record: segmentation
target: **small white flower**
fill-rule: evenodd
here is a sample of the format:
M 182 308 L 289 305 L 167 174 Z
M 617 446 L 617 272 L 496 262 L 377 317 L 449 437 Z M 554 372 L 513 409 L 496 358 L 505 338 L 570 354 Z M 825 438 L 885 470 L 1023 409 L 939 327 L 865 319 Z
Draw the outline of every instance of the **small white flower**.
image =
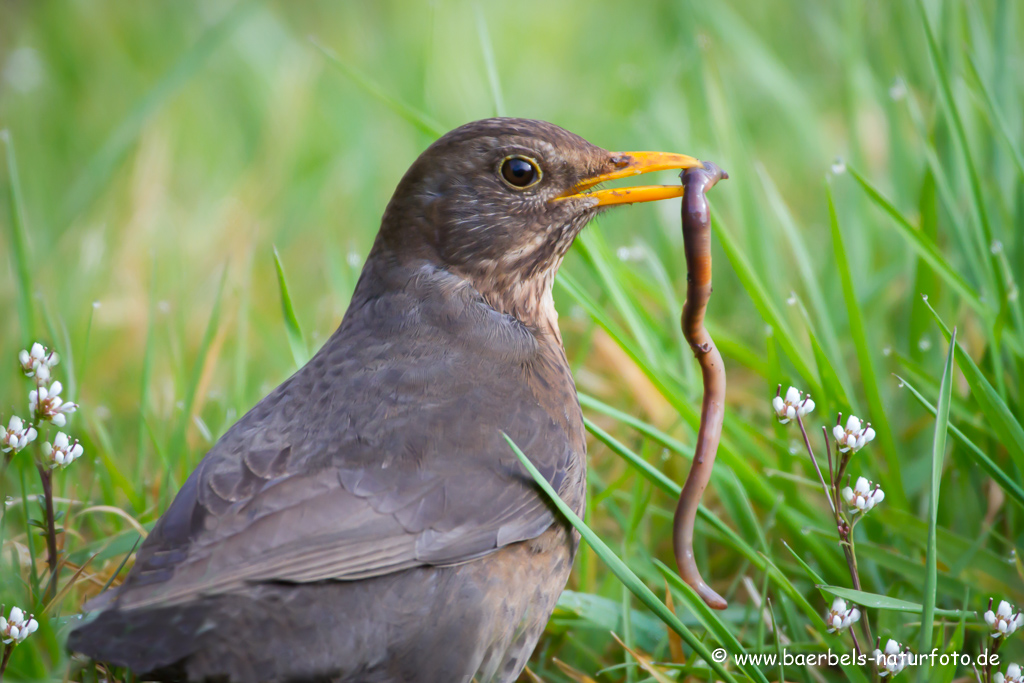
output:
M 892 676 L 896 676 L 905 668 L 907 660 L 907 654 L 896 641 L 889 639 L 886 645 L 884 652 L 876 648 L 873 654 L 878 668 L 880 677 Z
M 803 416 L 813 411 L 815 404 L 808 394 L 805 398 L 802 392 L 791 386 L 787 391 L 785 397 L 778 395 L 772 400 L 772 406 L 775 413 L 781 424 L 786 424 L 798 416 Z
M 18 357 L 22 370 L 27 377 L 37 376 L 41 381 L 46 381 L 50 378 L 52 368 L 58 364 L 60 359 L 57 353 L 50 350 L 37 342 L 32 344 L 29 350 L 22 350 Z
M 833 164 L 831 166 L 831 171 L 833 175 L 841 175 L 845 173 L 847 169 L 845 161 L 841 157 L 837 157 Z
M 1024 615 L 1019 610 L 1015 615 L 1011 604 L 1004 600 L 999 603 L 995 613 L 991 608 L 985 612 L 984 616 L 986 623 L 991 627 L 991 634 L 993 638 L 1008 637 L 1024 624 Z
M 833 429 L 833 434 L 839 446 L 839 452 L 851 451 L 855 452 L 859 451 L 862 447 L 875 438 L 875 432 L 869 423 L 863 422 L 855 416 L 851 415 L 848 420 L 845 429 L 840 425 L 836 425 Z
M 992 679 L 993 683 L 1024 683 L 1024 676 L 1022 676 L 1021 667 L 1014 663 L 1012 663 L 1007 666 L 1006 674 L 1000 673 L 994 674 Z
M 18 644 L 38 629 L 38 622 L 30 615 L 26 616 L 21 609 L 15 606 L 11 608 L 10 617 L 5 618 L 0 614 L 0 639 L 5 644 Z
M 889 96 L 895 101 L 902 100 L 906 95 L 906 84 L 902 78 L 897 77 L 889 89 Z
M 0 429 L 0 451 L 7 452 L 17 452 L 23 449 L 29 443 L 35 440 L 37 436 L 37 431 L 31 424 L 25 423 L 20 417 L 12 416 L 6 429 Z
M 49 388 L 44 386 L 30 392 L 29 397 L 30 410 L 37 418 L 51 422 L 58 427 L 62 427 L 66 424 L 67 416 L 77 410 L 78 405 L 71 402 L 64 402 L 59 395 L 63 388 L 59 381 L 54 381 Z
M 847 610 L 847 605 L 844 599 L 837 597 L 833 602 L 830 612 L 826 615 L 825 620 L 828 627 L 827 631 L 830 633 L 838 632 L 844 630 L 860 619 L 861 615 L 859 610 L 854 606 Z
M 617 248 L 616 254 L 619 260 L 626 262 L 638 262 L 643 260 L 645 253 L 643 247 L 637 245 L 627 247 L 625 246 Z
M 83 454 L 84 450 L 78 440 L 71 441 L 67 434 L 59 432 L 54 439 L 53 445 L 48 442 L 44 443 L 43 451 L 46 458 L 52 462 L 51 467 L 59 467 L 63 468 L 75 461 Z
M 860 476 L 852 489 L 848 486 L 843 489 L 841 494 L 853 513 L 865 513 L 884 500 L 884 493 L 878 485 L 872 491 L 871 484 L 865 477 Z

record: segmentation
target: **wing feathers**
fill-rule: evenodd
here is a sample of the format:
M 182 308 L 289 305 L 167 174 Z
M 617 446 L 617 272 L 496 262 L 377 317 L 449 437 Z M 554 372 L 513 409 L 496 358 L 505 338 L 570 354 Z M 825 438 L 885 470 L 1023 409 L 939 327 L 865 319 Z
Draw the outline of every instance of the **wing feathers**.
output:
M 420 565 L 457 564 L 515 542 L 537 537 L 555 521 L 555 515 L 500 435 L 508 432 L 558 491 L 573 489 L 572 505 L 582 507 L 585 441 L 572 381 L 560 349 L 548 349 L 512 317 L 495 313 L 471 287 L 438 288 L 436 281 L 454 279 L 450 272 L 425 272 L 419 281 L 398 280 L 422 291 L 387 290 L 351 312 L 339 330 L 306 365 L 237 422 L 209 452 L 140 549 L 137 562 L 116 599 L 123 608 L 189 600 L 197 595 L 237 590 L 249 582 L 351 580 L 381 575 Z M 530 379 L 546 367 L 543 405 L 533 390 Z

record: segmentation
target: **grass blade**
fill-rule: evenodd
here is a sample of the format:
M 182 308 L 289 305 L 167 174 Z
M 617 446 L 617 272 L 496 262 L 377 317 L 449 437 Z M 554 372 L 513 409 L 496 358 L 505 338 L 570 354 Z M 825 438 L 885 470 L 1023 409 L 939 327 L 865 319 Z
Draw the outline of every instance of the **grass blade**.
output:
M 888 611 L 922 614 L 925 605 L 877 594 L 838 586 L 826 585 L 818 585 L 819 589 L 864 607 Z M 957 610 L 935 610 L 934 614 L 942 616 L 961 617 L 970 617 L 977 618 L 977 614 L 973 611 Z M 928 650 L 921 649 L 921 652 L 930 651 L 931 645 L 929 644 Z
M 474 5 L 474 10 L 477 31 L 480 42 L 489 85 L 494 103 L 495 116 L 502 117 L 506 116 L 505 105 L 492 43 L 483 9 L 479 2 Z
M 915 228 L 902 214 L 899 210 L 859 173 L 854 168 L 848 167 L 850 174 L 874 203 L 893 219 L 899 233 L 913 250 L 948 284 L 961 295 L 969 306 L 983 316 L 990 316 L 991 312 L 981 301 L 978 296 L 970 286 L 949 263 L 934 242 L 922 231 Z
M 959 578 L 963 580 L 981 581 L 987 591 L 1019 592 L 1021 578 L 1007 561 L 1005 555 L 990 549 L 977 547 L 977 538 L 985 533 L 984 528 L 972 530 L 969 538 L 946 528 L 938 527 L 937 532 L 937 550 L 941 569 L 951 568 L 960 563 L 965 555 L 973 554 L 976 558 Z M 897 537 L 903 539 L 917 551 L 925 552 L 927 546 L 928 524 L 926 520 L 902 509 L 887 507 L 885 514 L 876 518 L 883 526 Z M 923 584 L 923 568 L 915 578 Z
M 969 355 L 961 347 L 960 354 L 961 362 L 959 366 L 976 400 L 989 423 L 994 430 L 1003 446 L 1020 469 L 1024 472 L 1024 429 L 1014 416 L 1011 410 Z M 946 339 L 951 340 L 951 333 L 927 301 L 925 302 L 941 328 Z
M 948 74 L 942 59 L 937 41 L 931 26 L 923 0 L 917 0 L 917 5 L 926 36 L 929 56 L 937 77 L 939 94 L 945 112 L 952 125 L 954 142 L 965 166 L 971 192 L 971 205 L 980 232 L 977 236 L 982 255 L 988 252 L 993 242 L 993 235 L 979 176 L 970 148 L 965 128 L 956 106 Z M 998 294 L 998 300 L 1002 301 L 1006 295 L 1005 286 L 998 278 L 993 278 Z M 984 262 L 990 275 L 998 268 L 995 259 L 991 256 Z
M 973 55 L 968 55 L 966 63 L 983 96 L 982 100 L 985 104 L 990 118 L 995 128 L 999 133 L 1005 144 L 1006 149 L 1009 153 L 1015 164 L 1019 174 L 1024 178 L 1024 156 L 1018 143 L 1014 141 L 1008 124 L 989 88 L 981 77 L 977 64 Z
M 837 358 L 841 357 L 835 328 L 813 266 L 813 261 L 802 234 L 795 221 L 771 174 L 758 162 L 757 171 L 770 206 L 774 209 L 779 224 L 792 252 L 805 291 L 819 324 L 822 346 L 830 357 Z M 841 378 L 846 385 L 851 384 L 845 372 Z
M 933 632 L 933 622 L 935 611 L 937 575 L 937 530 L 938 506 L 947 436 L 947 430 L 951 398 L 956 342 L 956 330 L 953 329 L 941 382 L 932 451 L 930 485 L 928 499 L 928 531 L 926 557 L 926 574 L 920 645 L 920 652 L 930 652 L 932 648 Z M 919 671 L 919 680 L 926 680 L 927 674 L 923 667 Z
M 935 147 L 935 137 L 938 132 L 927 122 L 916 97 L 912 93 L 907 96 L 907 110 L 916 129 L 927 165 L 935 184 L 936 195 L 946 209 L 953 236 L 958 242 L 956 251 L 966 262 L 965 274 L 970 275 L 979 283 L 983 283 L 986 290 L 992 289 L 991 280 L 992 274 L 985 251 L 978 243 L 975 231 L 969 225 L 963 214 L 962 204 L 954 188 L 949 174 L 959 169 L 951 169 L 942 152 Z M 929 234 L 934 240 L 937 235 L 933 230 Z
M 114 580 L 115 580 L 134 553 L 139 544 L 143 540 L 143 536 L 141 534 L 136 536 L 136 539 L 130 550 L 126 553 L 115 571 L 111 573 L 107 581 L 99 592 L 101 594 L 107 591 Z
M 570 275 L 562 271 L 555 282 L 569 293 L 637 365 L 665 398 L 694 429 L 699 425 L 699 416 L 687 399 L 667 384 L 662 374 L 649 367 L 646 362 L 626 340 L 623 332 L 581 288 Z M 777 493 L 754 469 L 750 463 L 758 457 L 757 451 L 740 451 L 736 448 L 730 435 L 723 434 L 718 454 L 721 461 L 735 472 L 743 484 L 746 494 L 759 503 L 771 507 L 776 499 Z M 793 510 L 783 507 L 779 512 L 779 518 L 793 531 L 798 534 L 804 523 Z M 810 546 L 816 557 L 823 563 L 835 562 L 834 554 L 818 542 Z M 727 420 L 725 427 L 731 434 L 736 433 Z M 799 500 L 799 504 L 806 505 L 807 500 Z M 724 526 L 723 532 L 729 528 Z
M 144 349 L 140 377 L 137 422 L 136 458 L 134 478 L 134 487 L 138 490 L 143 490 L 144 465 L 148 463 L 145 454 L 146 433 L 145 420 L 149 409 L 150 399 L 150 388 L 153 366 L 155 339 L 154 328 L 156 319 L 157 303 L 157 261 L 155 257 L 151 260 L 151 276 Z M 174 472 L 168 472 L 171 478 L 171 486 L 177 491 L 177 483 L 174 479 Z M 165 491 L 169 487 L 163 487 Z
M 818 376 L 821 382 L 824 402 L 819 401 L 819 405 L 834 409 L 826 412 L 832 412 L 848 408 L 855 409 L 859 407 L 846 393 L 843 382 L 840 378 L 827 353 L 822 347 L 814 326 L 806 309 L 801 301 L 797 300 L 796 305 L 805 321 L 807 335 L 810 342 L 818 371 Z M 833 357 L 842 358 L 841 354 Z
M 821 391 L 816 381 L 817 376 L 805 359 L 807 354 L 799 349 L 795 341 L 795 336 L 769 295 L 768 290 L 757 276 L 747 257 L 740 248 L 739 243 L 717 214 L 712 211 L 716 232 L 725 252 L 737 275 L 758 311 L 775 332 L 776 339 L 803 380 L 809 383 L 808 390 L 819 395 Z
M 787 542 L 783 541 L 783 544 L 786 548 L 800 565 L 808 576 L 815 584 L 824 584 L 825 582 Z
M 609 250 L 602 234 L 596 228 L 584 232 L 576 239 L 575 246 L 594 269 L 599 281 L 625 322 L 628 329 L 639 346 L 644 358 L 656 365 L 661 356 L 656 350 L 655 342 L 649 333 L 649 328 L 643 324 L 641 314 L 633 299 L 628 296 L 622 285 L 621 278 L 617 277 L 609 254 Z
M 588 419 L 584 418 L 585 428 L 613 452 L 622 458 L 655 486 L 674 499 L 678 499 L 682 489 L 678 484 Z M 713 512 L 702 505 L 698 509 L 699 516 L 722 534 L 724 542 L 752 561 L 757 562 L 758 552 L 731 529 Z M 721 485 L 722 497 L 730 493 L 730 486 L 735 492 L 732 497 L 742 498 L 745 502 L 745 492 L 735 477 L 723 472 L 714 472 L 712 476 L 717 486 Z M 747 527 L 749 535 L 760 536 L 760 530 L 756 528 L 756 521 L 748 522 L 752 515 L 739 516 L 741 526 Z
M 781 682 L 785 681 L 784 670 L 784 655 L 783 651 L 782 640 L 779 636 L 779 631 L 774 612 L 770 598 L 765 597 L 765 603 L 768 608 L 771 619 L 772 629 L 776 646 L 776 656 L 778 663 L 779 671 L 777 680 Z
M 862 314 L 856 294 L 831 191 L 830 183 L 825 182 L 836 267 L 840 277 L 850 330 L 861 371 L 861 377 L 872 421 L 881 440 L 883 457 L 885 461 L 885 477 L 887 494 L 892 489 L 895 505 L 906 507 L 907 501 L 901 473 L 896 459 L 897 450 L 882 400 Z
M 320 43 L 314 38 L 310 38 L 310 42 L 325 55 L 336 68 L 362 90 L 382 103 L 393 112 L 425 134 L 431 137 L 439 137 L 445 133 L 447 129 L 428 115 L 388 94 L 385 89 L 351 63 L 341 58 L 336 52 Z
M 682 488 L 670 478 L 610 435 L 588 419 L 584 418 L 585 428 L 610 449 L 629 463 L 653 484 L 670 496 L 678 498 Z
M 595 410 L 629 426 L 640 433 L 667 448 L 688 458 L 692 458 L 694 449 L 653 426 L 631 415 L 606 404 L 601 401 L 586 394 L 578 393 L 578 397 L 582 407 Z
M 716 640 L 734 654 L 739 653 L 746 653 L 746 650 L 729 628 L 715 612 L 709 608 L 691 587 L 683 581 L 677 573 L 660 561 L 654 560 L 655 566 L 668 581 L 689 608 L 697 617 L 706 630 L 714 636 Z M 767 682 L 763 672 L 748 663 L 738 666 L 750 679 Z
M 224 267 L 208 322 L 196 358 L 185 394 L 181 420 L 173 435 L 169 454 L 173 461 L 180 481 L 184 480 L 188 473 L 184 460 L 187 444 L 187 432 L 192 422 L 192 414 L 198 389 L 214 338 L 218 329 L 225 282 L 227 278 L 227 268 Z
M 511 438 L 503 434 L 505 440 L 537 484 L 564 517 L 575 527 L 582 537 L 622 583 L 642 602 L 685 641 L 723 680 L 735 683 L 737 679 L 712 657 L 706 645 L 688 628 L 683 624 L 606 544 L 574 513 Z
M 611 634 L 616 641 L 636 662 L 640 669 L 649 674 L 656 683 L 674 683 L 672 679 L 668 678 L 665 673 L 659 670 L 650 658 L 639 652 L 628 644 L 628 638 L 620 638 L 614 631 Z M 627 659 L 627 683 L 633 683 L 635 671 Z
M 33 298 L 33 289 L 26 231 L 26 220 L 19 173 L 13 142 L 9 130 L 0 130 L 0 139 L 5 143 L 8 175 L 8 186 L 13 264 L 18 285 L 17 308 L 25 341 L 33 340 L 35 335 Z
M 1017 481 L 1001 468 L 957 427 L 950 423 L 948 427 L 950 432 L 966 447 L 970 456 L 1008 495 L 1009 499 L 1024 509 L 1024 490 Z M 937 409 L 915 388 L 903 377 L 895 376 L 905 386 L 924 408 L 934 415 L 937 415 Z
M 241 2 L 234 5 L 223 18 L 211 27 L 185 52 L 168 72 L 152 87 L 119 124 L 82 170 L 66 195 L 58 221 L 58 227 L 66 226 L 81 213 L 89 208 L 115 171 L 137 138 L 146 123 L 179 89 L 183 87 L 240 23 L 257 2 Z
M 309 361 L 309 352 L 294 309 L 287 284 L 284 268 L 278 251 L 275 245 L 273 252 L 277 277 L 281 299 L 282 309 L 286 332 L 290 349 L 297 368 L 304 366 Z

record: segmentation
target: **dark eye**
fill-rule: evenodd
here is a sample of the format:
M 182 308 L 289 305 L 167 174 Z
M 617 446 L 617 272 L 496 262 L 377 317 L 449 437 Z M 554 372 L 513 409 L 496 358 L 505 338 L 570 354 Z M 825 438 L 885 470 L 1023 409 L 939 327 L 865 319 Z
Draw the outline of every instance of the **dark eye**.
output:
M 509 157 L 503 160 L 500 170 L 501 175 L 506 182 L 515 188 L 522 189 L 529 187 L 539 181 L 541 173 L 535 162 L 529 159 L 522 157 Z

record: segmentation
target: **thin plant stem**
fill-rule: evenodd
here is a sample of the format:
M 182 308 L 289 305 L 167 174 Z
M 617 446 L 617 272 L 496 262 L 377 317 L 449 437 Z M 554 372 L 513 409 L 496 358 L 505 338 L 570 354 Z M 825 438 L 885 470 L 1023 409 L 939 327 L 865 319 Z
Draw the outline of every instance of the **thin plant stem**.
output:
M 13 644 L 6 644 L 4 648 L 2 659 L 0 659 L 0 682 L 2 682 L 6 668 L 7 668 L 11 654 L 13 650 Z
M 848 451 L 840 456 L 839 450 L 837 449 L 836 457 L 838 465 L 838 469 L 835 480 L 833 482 L 838 492 L 838 487 L 844 475 L 850 459 L 850 452 Z M 841 424 L 842 413 L 838 413 L 837 418 L 837 425 Z M 825 438 L 827 443 L 829 443 L 829 436 L 826 430 Z
M 46 521 L 47 563 L 50 574 L 50 579 L 47 583 L 43 599 L 44 604 L 48 603 L 54 597 L 56 589 L 56 575 L 58 564 L 58 557 L 52 489 L 52 470 L 39 463 L 37 466 L 40 476 L 43 490 Z
M 850 627 L 850 635 L 851 635 L 855 650 L 858 655 L 862 655 L 863 651 L 861 647 L 856 633 L 854 629 Z M 865 617 L 866 619 L 866 615 L 861 615 Z
M 830 476 L 828 481 L 831 483 L 830 492 L 830 496 L 834 503 L 833 506 L 833 510 L 838 504 L 839 500 L 835 482 L 835 473 L 833 467 L 832 453 L 828 436 L 827 428 L 823 424 L 822 431 L 823 431 Z
M 49 578 L 43 591 L 42 604 L 48 604 L 56 594 L 56 589 L 58 565 L 58 557 L 52 485 L 52 469 L 46 467 L 41 457 L 37 457 L 36 462 L 43 490 L 47 548 L 47 564 L 49 571 Z M 42 403 L 40 400 L 32 417 L 34 423 L 42 427 L 43 423 L 41 409 Z M 35 378 L 36 393 L 38 397 L 44 385 L 37 374 Z M 36 449 L 44 436 L 41 428 L 36 441 Z
M 815 457 L 804 425 L 801 417 L 798 412 L 796 419 L 803 437 L 805 445 L 824 492 L 829 502 L 834 516 L 837 516 L 837 509 L 831 495 L 829 495 L 829 489 L 825 482 L 822 472 Z
M 986 683 L 991 683 L 993 675 L 992 672 L 992 663 L 993 655 L 997 654 L 999 647 L 1003 640 L 989 637 L 987 640 L 991 643 L 989 651 L 989 656 L 985 666 L 985 677 Z M 989 604 L 989 610 L 992 610 L 992 600 L 990 597 Z
M 854 589 L 862 590 L 856 558 L 854 541 L 852 532 L 853 528 L 845 519 L 838 506 L 838 481 L 833 478 L 831 488 L 826 484 L 800 415 L 798 414 L 796 419 L 801 431 L 806 449 L 810 459 L 818 475 L 826 497 L 830 505 L 839 538 L 839 543 L 843 550 Z M 864 611 L 860 620 L 867 643 L 873 642 L 871 632 L 866 611 Z M 823 426 L 825 433 L 825 442 L 830 464 L 830 477 L 832 477 L 831 458 L 831 451 L 827 431 Z M 858 655 L 862 652 L 856 636 L 851 628 L 851 633 Z M 848 461 L 849 457 L 844 457 L 840 474 Z

